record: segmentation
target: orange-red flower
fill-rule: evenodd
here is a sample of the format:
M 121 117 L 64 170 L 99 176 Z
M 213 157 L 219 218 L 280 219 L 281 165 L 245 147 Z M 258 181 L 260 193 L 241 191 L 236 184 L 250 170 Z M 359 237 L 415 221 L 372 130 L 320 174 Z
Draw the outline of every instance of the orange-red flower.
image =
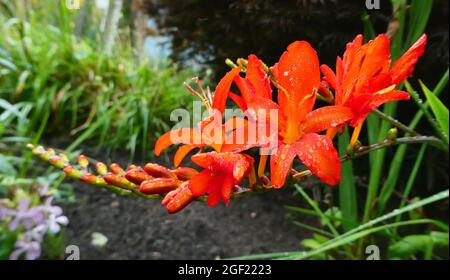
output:
M 208 195 L 207 203 L 210 207 L 217 205 L 221 200 L 228 205 L 234 186 L 237 185 L 251 172 L 253 164 L 253 160 L 250 156 L 243 154 L 210 152 L 208 153 L 203 153 L 192 156 L 192 161 L 205 169 L 199 173 L 193 176 L 189 182 L 189 188 L 194 196 Z
M 356 141 L 363 122 L 369 113 L 386 102 L 410 99 L 408 92 L 394 90 L 402 81 L 412 74 L 415 64 L 424 51 L 427 40 L 427 36 L 424 33 L 410 49 L 391 66 L 390 41 L 386 35 L 383 34 L 378 36 L 373 40 L 363 45 L 363 35 L 358 35 L 352 43 L 347 44 L 346 50 L 342 58 L 338 57 L 336 63 L 336 72 L 334 72 L 326 65 L 322 65 L 321 69 L 324 76 L 323 80 L 325 84 L 334 90 L 335 94 L 335 104 L 345 106 L 353 110 L 354 116 L 349 122 L 351 126 L 356 127 L 355 132 L 352 138 L 352 142 Z M 329 135 L 334 136 L 336 130 L 330 130 Z
M 265 82 L 263 78 L 255 79 L 236 77 L 235 80 L 240 90 L 243 100 L 255 110 L 264 109 L 279 108 L 278 132 L 277 130 L 278 149 L 271 157 L 270 163 L 271 169 L 271 181 L 275 188 L 282 187 L 291 168 L 293 160 L 297 156 L 305 165 L 309 169 L 324 182 L 330 185 L 336 185 L 340 180 L 340 162 L 336 151 L 330 139 L 317 133 L 331 127 L 335 127 L 351 119 L 353 115 L 351 110 L 343 106 L 328 106 L 312 111 L 315 102 L 316 92 L 320 85 L 320 73 L 319 62 L 315 51 L 306 41 L 297 41 L 288 46 L 287 51 L 284 52 L 279 61 L 271 70 L 277 82 L 278 94 L 278 104 L 271 101 L 267 95 L 257 94 L 256 88 L 266 88 L 257 83 Z M 223 148 L 223 151 L 229 150 L 238 151 L 251 147 L 247 143 L 242 145 L 229 145 Z M 263 69 L 260 61 L 256 59 L 249 60 L 249 67 Z M 259 122 L 268 120 L 255 119 Z M 258 99 L 257 104 L 251 102 Z M 234 134 L 241 133 L 237 130 Z M 257 141 L 257 145 L 262 144 Z

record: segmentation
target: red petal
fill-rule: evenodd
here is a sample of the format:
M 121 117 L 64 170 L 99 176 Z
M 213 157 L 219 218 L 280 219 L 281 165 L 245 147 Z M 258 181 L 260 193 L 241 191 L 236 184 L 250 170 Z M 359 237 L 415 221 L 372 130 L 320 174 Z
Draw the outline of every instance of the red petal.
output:
M 199 166 L 205 168 L 207 168 L 214 164 L 214 159 L 212 155 L 213 154 L 215 154 L 215 152 L 210 152 L 208 153 L 202 153 L 196 154 L 191 157 L 192 162 L 193 162 Z
M 296 151 L 298 156 L 303 163 L 310 171 L 324 182 L 330 185 L 335 185 L 339 183 L 341 176 L 341 164 L 336 150 L 333 145 L 332 141 L 326 136 L 313 133 L 304 134 L 301 139 L 292 145 Z
M 311 112 L 305 117 L 305 120 L 302 126 L 303 132 L 307 133 L 320 132 L 332 127 L 336 127 L 348 121 L 354 117 L 353 111 L 349 108 L 344 106 L 337 105 L 335 106 L 328 106 L 322 107 Z
M 220 201 L 222 196 L 221 191 L 224 177 L 218 177 L 211 183 L 213 184 L 211 188 L 208 196 L 207 201 L 208 206 L 213 207 L 217 205 Z
M 413 45 L 410 49 L 401 56 L 394 64 L 390 72 L 391 73 L 392 83 L 397 85 L 407 78 L 412 74 L 415 65 L 419 58 L 424 52 L 427 41 L 427 35 L 423 34 Z
M 267 75 L 264 71 L 262 62 L 254 55 L 249 55 L 248 59 L 248 63 L 246 73 L 246 77 L 251 83 L 255 89 L 256 96 L 272 99 L 272 92 L 269 79 Z
M 242 97 L 245 101 L 246 102 L 251 102 L 255 96 L 256 95 L 254 86 L 252 85 L 250 81 L 237 75 L 236 77 L 235 75 L 234 81 L 239 89 L 240 92 Z
M 234 154 L 235 159 L 233 161 L 233 169 L 232 176 L 236 184 L 239 184 L 242 179 L 248 175 L 250 169 L 253 164 L 253 159 L 250 158 L 240 154 Z
M 206 169 L 192 177 L 189 183 L 189 187 L 193 195 L 198 196 L 204 195 L 205 193 L 209 192 L 211 187 L 217 179 L 216 176 L 213 176 L 210 170 Z
M 371 110 L 373 110 L 385 103 L 393 101 L 405 100 L 409 100 L 410 98 L 410 94 L 404 91 L 393 90 L 393 91 L 381 94 L 376 94 L 372 96 L 372 99 L 370 104 Z
M 323 66 L 322 64 L 320 68 L 323 75 L 324 75 L 323 80 L 328 83 L 333 90 L 336 90 L 338 86 L 337 87 L 338 82 L 335 74 L 332 69 L 328 66 L 324 64 Z
M 230 200 L 231 195 L 234 185 L 234 181 L 233 177 L 229 176 L 225 176 L 227 177 L 224 177 L 221 189 L 221 197 L 225 204 L 228 205 Z
M 227 135 L 223 144 L 221 148 L 221 152 L 240 152 L 257 146 L 262 147 L 267 147 L 273 139 L 277 137 L 277 131 L 272 131 L 273 135 L 271 135 L 270 126 L 261 125 L 255 122 L 249 122 L 247 126 L 239 128 L 233 131 Z M 249 135 L 250 131 L 253 135 L 254 132 L 254 136 L 250 138 Z
M 154 148 L 155 156 L 159 156 L 163 150 L 167 148 L 173 144 L 183 143 L 184 144 L 193 144 L 195 140 L 195 142 L 200 142 L 201 135 L 194 130 L 190 128 L 182 128 L 178 129 L 175 129 L 167 132 L 158 138 Z
M 359 72 L 357 76 L 349 76 L 348 79 L 353 79 L 357 78 L 354 94 L 358 95 L 363 87 L 366 86 L 368 80 L 372 79 L 378 75 L 389 72 L 390 65 L 391 61 L 390 56 L 390 42 L 389 38 L 385 34 L 381 34 L 374 39 L 363 46 L 361 51 L 363 54 L 361 61 L 357 61 L 353 62 L 360 65 Z M 359 67 L 356 64 L 355 67 Z
M 319 90 L 320 84 L 320 69 L 319 62 L 316 51 L 312 48 L 310 44 L 305 41 L 296 41 L 288 46 L 287 50 L 282 55 L 278 64 L 278 83 L 287 91 L 285 92 L 279 90 L 278 101 L 280 108 L 284 113 L 288 122 L 300 122 L 306 114 L 311 111 L 314 104 L 315 99 L 313 98 L 299 108 L 299 104 L 304 98 L 312 93 L 314 88 Z
M 290 171 L 292 166 L 292 163 L 296 155 L 296 151 L 292 147 L 291 145 L 286 145 L 280 144 L 276 153 L 271 155 L 270 164 L 271 182 L 275 188 L 280 188 L 284 185 L 286 178 Z
M 229 90 L 235 76 L 239 74 L 242 68 L 238 67 L 237 67 L 228 72 L 221 80 L 217 86 L 214 95 L 212 106 L 213 108 L 218 110 L 222 113 L 224 111 Z
M 247 109 L 247 105 L 245 101 L 242 97 L 238 95 L 233 93 L 230 91 L 228 94 L 229 96 L 237 105 L 242 111 L 246 111 Z
M 177 167 L 178 167 L 187 154 L 191 151 L 196 148 L 199 148 L 199 145 L 184 145 L 180 147 L 179 147 L 176 152 L 174 156 L 174 166 Z

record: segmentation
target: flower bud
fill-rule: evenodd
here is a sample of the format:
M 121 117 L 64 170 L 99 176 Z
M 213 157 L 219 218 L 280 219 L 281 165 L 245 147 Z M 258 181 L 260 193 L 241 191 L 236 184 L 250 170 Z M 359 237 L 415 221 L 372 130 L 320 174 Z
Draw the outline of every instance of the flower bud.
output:
M 54 166 L 60 169 L 65 168 L 63 167 L 69 166 L 69 162 L 64 160 L 59 156 L 53 155 L 55 156 L 50 157 L 49 162 Z
M 181 182 L 173 178 L 157 178 L 151 180 L 142 182 L 139 189 L 141 193 L 148 194 L 157 194 L 166 193 L 171 191 L 177 188 L 180 183 Z
M 140 184 L 144 181 L 148 181 L 153 179 L 153 177 L 149 175 L 144 171 L 139 168 L 135 168 L 125 173 L 125 178 L 131 182 L 135 183 L 136 184 Z
M 94 165 L 96 166 L 96 170 L 99 175 L 105 175 L 109 172 L 108 171 L 106 164 L 102 162 L 98 162 Z
M 169 169 L 158 164 L 151 163 L 147 163 L 144 167 L 145 172 L 146 172 L 150 175 L 156 178 L 175 178 L 175 175 L 171 173 L 171 172 Z
M 127 170 L 129 171 L 137 168 L 141 168 L 140 167 L 133 164 L 129 166 L 128 166 Z
M 80 179 L 80 178 L 83 174 L 82 172 L 78 170 L 71 166 L 68 166 L 63 169 L 63 170 L 66 175 L 72 178 L 76 179 Z
M 192 193 L 190 189 L 189 190 L 188 182 L 184 182 L 180 187 L 168 193 L 165 197 L 162 202 L 162 205 L 166 206 L 168 213 L 172 214 L 177 212 L 181 210 L 196 198 Z
M 184 181 L 191 179 L 194 175 L 198 173 L 199 172 L 195 169 L 187 167 L 179 167 L 171 171 L 179 180 Z
M 398 129 L 396 127 L 392 127 L 394 128 L 391 128 L 388 132 L 386 139 L 390 142 L 394 141 L 397 139 L 398 133 Z
M 84 155 L 80 155 L 78 158 L 78 165 L 83 169 L 87 169 L 88 165 L 89 165 L 89 161 L 87 157 Z
M 124 175 L 125 173 L 124 169 L 118 164 L 116 163 L 114 163 L 110 165 L 110 169 L 112 172 L 113 173 L 117 175 Z
M 91 185 L 106 186 L 106 183 L 104 179 L 102 178 L 89 173 L 85 174 L 83 174 L 80 178 L 80 180 L 86 183 Z
M 108 184 L 116 186 L 120 188 L 131 190 L 137 188 L 136 184 L 133 183 L 127 180 L 127 179 L 116 174 L 110 173 L 107 174 L 103 176 L 103 178 Z

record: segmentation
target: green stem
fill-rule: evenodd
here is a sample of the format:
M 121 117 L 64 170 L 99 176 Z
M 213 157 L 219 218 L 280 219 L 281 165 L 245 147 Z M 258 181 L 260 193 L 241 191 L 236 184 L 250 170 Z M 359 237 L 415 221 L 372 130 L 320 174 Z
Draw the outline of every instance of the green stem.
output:
M 372 112 L 376 115 L 382 119 L 389 122 L 390 123 L 394 126 L 406 132 L 410 135 L 415 136 L 419 136 L 420 134 L 413 129 L 402 123 L 396 119 L 376 109 Z

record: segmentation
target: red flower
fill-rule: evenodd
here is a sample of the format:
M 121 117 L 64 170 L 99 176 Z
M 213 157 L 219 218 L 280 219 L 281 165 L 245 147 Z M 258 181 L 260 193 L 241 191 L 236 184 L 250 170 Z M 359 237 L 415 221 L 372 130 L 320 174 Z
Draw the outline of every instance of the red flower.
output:
M 253 165 L 253 160 L 250 156 L 242 154 L 210 152 L 208 153 L 203 153 L 192 156 L 192 161 L 205 169 L 199 173 L 193 176 L 189 182 L 189 188 L 194 196 L 200 196 L 208 193 L 208 198 L 207 202 L 210 207 L 215 206 L 222 200 L 225 204 L 229 203 L 230 197 L 234 186 L 239 184 L 245 177 L 249 175 Z
M 320 85 L 320 71 L 318 58 L 313 48 L 306 41 L 297 41 L 288 46 L 287 50 L 282 55 L 279 62 L 271 69 L 277 82 L 278 94 L 278 104 L 271 101 L 267 93 L 261 90 L 257 93 L 257 88 L 266 88 L 257 84 L 266 82 L 263 78 L 254 79 L 236 77 L 235 80 L 246 104 L 254 109 L 266 109 L 279 108 L 279 128 L 276 136 L 278 141 L 278 149 L 271 157 L 271 180 L 275 188 L 282 187 L 291 168 L 294 159 L 297 155 L 305 165 L 309 169 L 324 182 L 330 185 L 336 185 L 340 180 L 340 162 L 336 151 L 330 139 L 317 133 L 331 127 L 335 127 L 351 119 L 353 115 L 351 110 L 343 106 L 328 106 L 312 111 L 315 102 L 316 92 Z M 222 151 L 240 151 L 252 147 L 247 143 L 240 145 L 225 145 Z M 258 59 L 249 59 L 249 69 L 262 69 L 262 64 Z M 252 146 L 263 146 L 260 140 Z M 263 120 L 253 119 L 258 122 L 267 121 L 267 119 Z M 232 134 L 239 134 L 238 130 Z M 265 163 L 264 157 L 261 161 Z
M 327 65 L 322 65 L 321 69 L 324 76 L 324 83 L 335 91 L 335 104 L 345 106 L 353 110 L 354 116 L 350 122 L 351 126 L 356 127 L 352 139 L 352 143 L 356 141 L 363 122 L 369 113 L 386 102 L 409 99 L 410 97 L 407 92 L 395 90 L 395 87 L 399 85 L 402 81 L 412 74 L 415 64 L 424 51 L 427 40 L 426 34 L 422 35 L 414 45 L 400 58 L 391 67 L 390 44 L 390 40 L 386 35 L 382 34 L 373 40 L 363 45 L 363 39 L 362 35 L 358 35 L 353 42 L 348 44 L 342 59 L 338 56 L 336 64 L 336 70 L 335 74 Z M 329 135 L 334 136 L 337 130 L 330 130 Z

